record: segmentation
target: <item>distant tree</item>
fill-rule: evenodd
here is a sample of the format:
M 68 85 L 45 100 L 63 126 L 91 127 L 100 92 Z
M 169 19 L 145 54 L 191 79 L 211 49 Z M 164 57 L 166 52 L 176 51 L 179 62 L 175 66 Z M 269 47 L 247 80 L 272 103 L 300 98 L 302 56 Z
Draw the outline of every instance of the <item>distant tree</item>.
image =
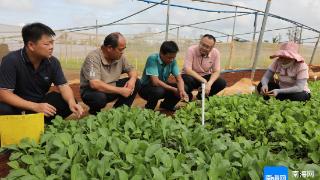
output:
M 281 35 L 280 34 L 272 38 L 272 43 L 277 43 L 281 42 Z
M 298 42 L 300 38 L 301 33 L 301 29 L 297 27 L 295 27 L 288 29 L 288 30 L 287 34 L 288 38 L 289 41 Z

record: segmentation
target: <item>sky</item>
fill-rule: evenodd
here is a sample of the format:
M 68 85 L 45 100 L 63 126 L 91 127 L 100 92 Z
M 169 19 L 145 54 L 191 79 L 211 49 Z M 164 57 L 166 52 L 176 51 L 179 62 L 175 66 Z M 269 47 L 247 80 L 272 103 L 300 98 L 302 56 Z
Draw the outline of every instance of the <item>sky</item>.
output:
M 61 29 L 74 27 L 95 25 L 96 21 L 100 24 L 106 24 L 127 16 L 152 5 L 147 3 L 134 0 L 52 0 L 0 0 L 0 24 L 16 25 L 21 26 L 27 23 L 36 22 L 41 22 L 55 29 Z M 277 15 L 293 20 L 311 27 L 320 31 L 320 0 L 272 0 L 271 5 L 270 12 Z M 170 9 L 170 23 L 183 24 L 188 24 L 235 15 L 230 13 L 221 13 L 203 12 L 172 7 Z M 155 7 L 121 22 L 121 23 L 127 23 L 141 22 L 166 23 L 166 6 L 159 5 Z M 135 34 L 143 32 L 157 32 L 165 30 L 165 26 L 143 25 L 133 25 L 131 26 L 118 26 L 106 27 L 99 29 L 99 33 L 106 33 L 114 31 L 119 31 L 125 34 Z M 171 3 L 186 6 L 203 9 L 214 10 L 225 10 L 233 11 L 235 7 L 216 5 L 200 2 L 193 2 L 190 0 L 171 0 Z M 233 18 L 228 20 L 218 21 L 197 25 L 197 27 L 210 29 L 228 34 L 232 33 Z M 244 6 L 261 10 L 265 9 L 267 0 L 221 0 L 213 2 L 222 2 L 231 4 Z M 240 33 L 252 32 L 254 19 L 253 15 L 248 15 L 237 18 L 235 32 Z M 184 37 L 198 38 L 200 34 L 206 33 L 206 31 L 193 28 L 181 28 L 179 33 Z M 279 28 L 292 26 L 292 24 L 268 17 L 267 29 Z M 265 33 L 265 38 L 269 40 L 280 34 L 284 39 L 288 30 Z M 302 32 L 305 38 L 319 36 L 314 32 L 306 30 Z M 224 41 L 226 39 L 219 33 L 210 32 Z M 240 36 L 247 39 L 252 38 L 252 35 Z M 258 24 L 261 25 L 262 15 L 258 19 Z M 177 34 L 176 29 L 170 34 Z M 0 28 L 0 37 L 3 35 Z M 243 9 L 239 9 L 239 11 L 248 11 Z M 158 2 L 161 0 L 153 0 Z M 315 39 L 308 41 L 315 41 Z

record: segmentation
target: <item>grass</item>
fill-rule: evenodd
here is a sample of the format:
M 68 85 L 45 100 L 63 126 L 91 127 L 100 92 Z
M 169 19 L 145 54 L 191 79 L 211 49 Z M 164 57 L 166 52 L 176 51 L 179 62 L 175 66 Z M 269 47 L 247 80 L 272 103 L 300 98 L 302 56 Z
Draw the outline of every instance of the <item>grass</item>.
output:
M 142 72 L 144 68 L 147 57 L 151 54 L 159 52 L 160 43 L 155 43 L 139 42 L 129 41 L 125 54 L 130 63 L 140 72 Z M 235 69 L 240 68 L 251 68 L 252 64 L 251 53 L 256 53 L 251 51 L 252 45 L 250 42 L 246 43 L 235 42 L 234 44 L 231 62 L 231 68 Z M 279 46 L 278 44 L 264 43 L 260 52 L 259 60 L 256 67 L 262 68 L 266 68 L 273 62 L 268 57 L 278 50 Z M 82 64 L 85 58 L 86 57 L 71 58 L 60 58 L 63 69 L 68 70 L 80 70 Z M 229 59 L 230 55 L 230 49 L 231 45 L 227 43 L 220 43 L 215 46 L 220 51 L 221 57 L 221 68 L 223 69 L 228 68 Z M 179 45 L 180 51 L 177 55 L 177 59 L 180 69 L 182 69 L 184 59 L 188 46 L 195 43 L 180 43 Z M 313 48 L 310 46 L 305 46 L 300 49 L 300 52 L 308 63 L 309 63 Z M 314 64 L 320 64 L 320 60 L 319 51 L 317 52 L 314 60 Z

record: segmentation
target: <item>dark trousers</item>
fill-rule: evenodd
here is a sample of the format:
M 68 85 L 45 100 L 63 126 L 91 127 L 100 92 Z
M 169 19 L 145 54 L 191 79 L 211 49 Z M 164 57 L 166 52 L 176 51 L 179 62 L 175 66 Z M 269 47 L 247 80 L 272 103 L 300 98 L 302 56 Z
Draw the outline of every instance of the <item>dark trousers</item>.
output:
M 43 100 L 41 100 L 41 103 L 47 103 L 55 107 L 57 111 L 56 110 L 56 115 L 58 115 L 64 118 L 65 118 L 72 114 L 72 113 L 69 108 L 69 106 L 60 93 L 54 92 L 50 92 L 45 96 Z M 0 102 L 0 115 L 16 115 L 21 114 L 24 110 L 16 108 L 7 104 Z M 50 121 L 56 117 L 53 116 L 49 116 L 51 117 L 45 117 L 45 121 L 46 123 L 50 123 Z M 36 113 L 35 112 L 29 111 L 25 111 L 26 114 Z
M 278 94 L 275 98 L 282 101 L 288 99 L 292 101 L 305 101 L 310 100 L 311 96 L 310 93 L 309 93 L 305 91 L 301 91 L 303 92 L 289 93 L 285 94 L 281 93 Z M 274 82 L 269 82 L 268 85 L 268 91 L 270 91 L 274 89 L 280 89 L 280 85 Z M 262 83 L 260 82 L 257 87 L 257 91 L 261 94 Z M 270 97 L 265 95 L 262 97 L 266 100 L 270 99 Z
M 201 87 L 201 82 L 189 75 L 185 74 L 183 74 L 182 77 L 184 81 L 186 93 L 188 94 L 190 100 L 192 100 L 193 97 L 192 92 L 195 89 L 199 89 L 197 88 Z M 227 84 L 225 80 L 219 77 L 212 85 L 209 95 L 210 96 L 217 94 L 219 92 L 225 88 Z M 203 76 L 202 77 L 208 81 L 210 80 L 211 74 Z M 200 99 L 201 99 L 201 92 L 198 92 L 197 98 Z
M 165 89 L 165 88 L 157 86 L 154 86 L 150 84 L 146 84 L 148 85 L 143 85 L 140 90 L 139 93 L 140 96 L 147 101 L 147 102 L 145 106 L 146 109 L 155 109 L 156 106 L 158 102 L 158 100 L 163 99 L 165 100 L 161 103 L 161 107 L 173 110 L 176 104 L 180 101 L 180 97 L 176 96 L 173 92 Z M 168 85 L 175 87 L 177 87 L 177 85 L 175 84 L 168 83 Z
M 89 113 L 95 115 L 103 108 L 105 107 L 107 103 L 111 102 L 117 99 L 117 100 L 113 107 L 117 108 L 123 105 L 131 106 L 135 98 L 137 93 L 141 86 L 140 81 L 141 80 L 137 79 L 133 93 L 128 97 L 124 97 L 119 94 L 107 93 L 102 92 L 89 88 L 84 89 L 82 93 L 81 92 L 81 97 L 84 103 L 89 106 Z M 117 88 L 118 87 L 124 87 L 124 86 L 129 79 L 130 78 L 122 78 L 124 79 L 119 79 L 116 83 Z

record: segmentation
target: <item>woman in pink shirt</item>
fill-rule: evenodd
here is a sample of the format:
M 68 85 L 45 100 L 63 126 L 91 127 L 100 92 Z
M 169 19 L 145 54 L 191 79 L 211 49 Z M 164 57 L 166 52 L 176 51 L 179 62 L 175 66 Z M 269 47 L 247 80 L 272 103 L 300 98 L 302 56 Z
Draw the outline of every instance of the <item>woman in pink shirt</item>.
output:
M 262 79 L 257 88 L 258 92 L 263 95 L 265 100 L 266 100 L 273 96 L 280 100 L 284 100 L 288 99 L 294 101 L 305 101 L 309 100 L 311 96 L 307 81 L 309 76 L 308 73 L 308 65 L 304 61 L 303 57 L 298 53 L 298 45 L 293 42 L 288 42 L 282 44 L 280 48 L 274 55 L 270 56 L 271 59 L 274 59 L 274 61 L 269 67 Z M 276 82 L 273 78 L 275 73 L 279 79 Z

